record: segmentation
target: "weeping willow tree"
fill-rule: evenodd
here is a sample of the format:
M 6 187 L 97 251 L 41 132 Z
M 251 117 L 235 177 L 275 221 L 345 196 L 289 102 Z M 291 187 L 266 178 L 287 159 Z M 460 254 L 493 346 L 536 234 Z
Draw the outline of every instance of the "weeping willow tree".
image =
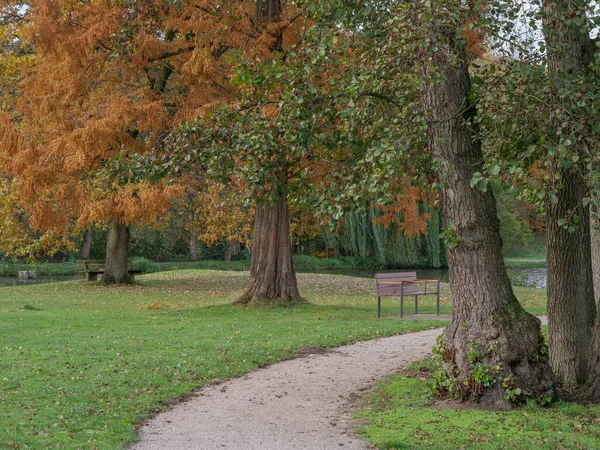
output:
M 346 214 L 338 230 L 334 233 L 325 233 L 325 241 L 327 245 L 334 248 L 336 254 L 347 256 L 357 256 L 373 259 L 390 268 L 413 268 L 418 267 L 437 268 L 446 266 L 445 252 L 440 234 L 440 222 L 438 210 L 422 203 L 419 207 L 421 214 L 427 214 L 432 217 L 427 223 L 426 234 L 407 235 L 396 222 L 386 226 L 376 221 L 384 215 L 382 211 L 373 205 L 369 205 L 365 208 Z M 402 222 L 402 216 L 397 222 Z

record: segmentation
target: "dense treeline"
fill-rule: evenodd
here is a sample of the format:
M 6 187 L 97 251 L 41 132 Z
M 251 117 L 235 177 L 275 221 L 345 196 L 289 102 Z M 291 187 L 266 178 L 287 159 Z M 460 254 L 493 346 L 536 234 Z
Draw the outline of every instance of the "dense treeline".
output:
M 303 214 L 292 214 L 292 250 L 295 255 L 305 255 L 320 258 L 347 257 L 357 257 L 369 262 L 372 267 L 387 268 L 436 268 L 447 267 L 440 217 L 437 209 L 424 205 L 420 206 L 421 212 L 431 214 L 425 234 L 406 235 L 396 222 L 386 225 L 376 221 L 385 214 L 373 205 L 368 206 L 345 214 L 342 220 L 334 227 L 319 226 L 314 218 Z M 196 258 L 191 257 L 191 226 L 183 221 L 179 209 L 173 208 L 166 214 L 168 225 L 135 225 L 131 227 L 130 242 L 130 257 L 142 257 L 156 262 L 179 261 L 237 259 L 249 260 L 249 250 L 246 244 L 236 239 L 232 250 L 229 236 L 219 239 L 209 239 L 207 243 L 199 237 Z M 543 229 L 540 225 L 541 218 L 528 204 L 506 197 L 499 205 L 499 211 L 505 256 L 514 256 L 536 254 L 542 257 L 545 251 Z M 48 254 L 38 253 L 35 260 L 61 262 L 66 260 L 82 258 L 86 234 L 72 237 L 73 250 Z M 85 257 L 92 259 L 104 259 L 106 250 L 107 230 L 101 228 L 87 229 L 91 233 L 90 250 Z M 199 230 L 198 236 L 205 236 L 206 224 L 197 223 L 195 227 Z M 12 255 L 4 255 L 2 259 L 8 261 L 15 259 Z M 27 261 L 27 254 L 16 260 Z M 532 246 L 535 235 L 539 242 Z

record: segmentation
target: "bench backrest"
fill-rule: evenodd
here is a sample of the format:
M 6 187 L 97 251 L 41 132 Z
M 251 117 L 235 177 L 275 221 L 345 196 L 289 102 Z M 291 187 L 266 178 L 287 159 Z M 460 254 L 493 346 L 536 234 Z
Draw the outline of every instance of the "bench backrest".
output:
M 78 260 L 77 259 L 76 264 L 79 269 L 88 270 L 103 270 L 105 265 L 105 260 Z
M 377 285 L 378 296 L 400 296 L 403 288 L 404 295 L 410 295 L 419 291 L 419 287 L 417 283 L 406 283 L 401 286 L 400 284 L 394 285 L 384 284 L 380 284 L 380 282 L 396 282 L 416 280 L 417 279 L 416 272 L 400 272 L 396 273 L 383 273 L 375 274 L 375 278 Z

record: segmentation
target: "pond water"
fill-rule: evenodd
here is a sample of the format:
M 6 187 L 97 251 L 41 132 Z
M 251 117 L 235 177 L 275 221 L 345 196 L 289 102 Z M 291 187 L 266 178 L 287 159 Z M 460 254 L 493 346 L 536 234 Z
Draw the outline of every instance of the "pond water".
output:
M 60 282 L 83 279 L 85 277 L 82 275 L 70 275 L 68 276 L 41 276 L 37 279 L 20 279 L 16 277 L 0 277 L 0 287 L 13 286 L 18 286 L 35 284 L 50 283 Z
M 513 285 L 517 286 L 521 286 L 541 288 L 546 288 L 547 274 L 546 268 L 509 268 L 507 271 Z M 439 279 L 444 282 L 449 282 L 449 274 L 447 269 L 426 270 L 417 270 L 417 274 L 418 278 L 429 279 Z
M 547 275 L 545 268 L 522 268 L 520 269 L 508 269 L 509 276 L 513 284 L 517 286 L 523 286 L 545 288 Z M 42 276 L 35 280 L 24 280 L 13 277 L 0 277 L 0 287 L 9 286 L 15 286 L 45 283 L 50 283 L 84 279 L 83 275 L 72 275 L 70 276 Z M 417 269 L 417 276 L 421 279 L 438 279 L 444 282 L 449 282 L 449 274 L 447 269 Z M 367 271 L 332 271 L 331 273 L 351 275 L 365 277 L 369 278 L 373 277 L 373 272 Z M 400 272 L 404 270 L 391 270 L 387 272 Z
M 507 271 L 513 285 L 517 286 L 521 286 L 542 288 L 546 288 L 546 283 L 547 275 L 546 268 L 509 268 Z M 449 282 L 449 273 L 448 269 L 416 269 L 418 279 L 438 279 L 445 283 Z M 373 271 L 358 271 L 328 271 L 328 273 L 343 274 L 371 278 L 375 275 Z M 399 269 L 394 270 L 381 270 L 376 272 L 401 272 L 410 270 Z

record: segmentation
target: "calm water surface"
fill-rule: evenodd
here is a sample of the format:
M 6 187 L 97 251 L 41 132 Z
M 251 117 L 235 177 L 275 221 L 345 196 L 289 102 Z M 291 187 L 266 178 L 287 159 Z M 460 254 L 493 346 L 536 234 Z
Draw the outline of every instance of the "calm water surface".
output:
M 545 268 L 532 268 L 514 269 L 510 268 L 508 272 L 513 284 L 517 286 L 523 286 L 545 288 L 546 286 L 547 273 Z M 52 283 L 84 279 L 84 275 L 72 275 L 70 276 L 44 276 L 40 277 L 36 280 L 23 280 L 16 277 L 0 277 L 0 287 L 9 286 L 16 286 L 46 283 Z M 449 282 L 449 274 L 447 269 L 416 269 L 417 277 L 421 279 L 438 279 L 444 282 Z M 351 275 L 369 278 L 373 277 L 373 272 L 367 271 L 332 271 L 331 273 Z M 391 270 L 387 272 L 401 272 L 404 270 Z
M 542 288 L 546 288 L 546 283 L 547 275 L 546 268 L 512 268 L 506 269 L 513 285 Z M 449 282 L 449 273 L 448 269 L 416 269 L 418 279 L 438 279 L 445 283 Z M 327 273 L 343 274 L 363 277 L 368 278 L 373 278 L 374 272 L 370 271 L 328 271 Z M 376 272 L 402 272 L 411 270 L 398 269 L 396 270 L 382 270 Z
M 546 288 L 547 274 L 546 268 L 509 268 L 507 271 L 513 285 L 517 286 L 521 286 L 541 288 Z M 449 282 L 449 274 L 447 269 L 440 269 L 438 270 L 417 270 L 417 274 L 418 278 L 429 279 L 439 279 L 444 282 Z
M 66 281 L 79 280 L 85 277 L 82 275 L 71 275 L 69 276 L 41 276 L 37 279 L 31 280 L 20 279 L 16 277 L 0 277 L 0 287 L 13 286 L 20 286 L 36 284 L 49 283 L 62 282 Z

